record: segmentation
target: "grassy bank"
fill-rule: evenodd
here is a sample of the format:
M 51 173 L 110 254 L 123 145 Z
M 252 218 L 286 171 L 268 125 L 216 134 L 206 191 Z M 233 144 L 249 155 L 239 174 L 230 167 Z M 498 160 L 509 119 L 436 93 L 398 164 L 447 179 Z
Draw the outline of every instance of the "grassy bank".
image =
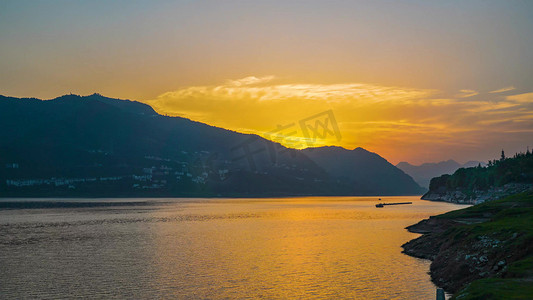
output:
M 405 253 L 433 260 L 431 267 L 432 280 L 438 285 L 455 294 L 453 299 L 533 299 L 533 193 L 523 193 L 440 215 L 407 228 L 411 231 L 425 233 L 424 235 L 404 245 Z

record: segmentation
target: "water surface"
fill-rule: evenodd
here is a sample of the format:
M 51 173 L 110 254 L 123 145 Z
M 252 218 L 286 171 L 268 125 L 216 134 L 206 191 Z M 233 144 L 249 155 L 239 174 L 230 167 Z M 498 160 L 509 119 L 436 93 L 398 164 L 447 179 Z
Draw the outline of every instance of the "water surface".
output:
M 400 246 L 419 235 L 408 232 L 403 228 L 430 216 L 462 207 L 447 203 L 422 201 L 415 197 L 383 197 L 386 202 L 413 201 L 412 205 L 375 208 L 377 197 L 311 197 L 306 198 L 262 199 L 79 199 L 47 200 L 23 199 L 16 202 L 46 201 L 47 205 L 32 209 L 20 205 L 7 209 L 0 209 L 0 298 L 180 298 L 285 299 L 289 298 L 324 299 L 342 298 L 363 299 L 435 299 L 435 288 L 428 275 L 429 262 L 404 255 Z M 0 204 L 15 201 L 3 198 Z M 89 204 L 77 206 L 70 202 Z

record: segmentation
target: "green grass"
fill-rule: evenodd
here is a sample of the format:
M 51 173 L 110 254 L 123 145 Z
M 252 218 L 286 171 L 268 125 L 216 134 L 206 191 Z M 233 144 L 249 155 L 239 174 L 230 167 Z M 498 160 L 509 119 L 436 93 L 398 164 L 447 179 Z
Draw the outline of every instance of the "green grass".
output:
M 530 257 L 517 261 L 509 266 L 508 272 L 508 276 L 520 278 L 533 278 L 533 256 L 528 256 Z M 532 284 L 533 286 L 533 281 Z
M 515 213 L 528 214 L 521 209 L 533 209 L 533 193 L 521 193 L 498 200 L 491 201 L 469 207 L 463 209 L 450 212 L 437 216 L 439 218 L 455 219 L 462 218 L 490 218 L 500 213 L 504 214 L 502 216 L 511 212 L 510 209 Z
M 499 299 L 497 300 L 506 299 L 533 299 L 533 281 L 529 281 L 521 279 L 487 278 L 474 281 L 464 289 L 456 294 L 452 299 L 463 300 L 480 300 Z
M 524 193 L 507 197 L 503 199 L 489 202 L 437 216 L 438 218 L 455 219 L 485 219 L 485 222 L 477 223 L 463 226 L 463 229 L 469 232 L 471 236 L 482 235 L 490 235 L 496 238 L 505 238 L 515 233 L 519 234 L 521 238 L 533 238 L 533 194 L 529 193 Z
M 488 237 L 502 241 L 498 249 L 499 253 L 516 255 L 515 260 L 508 266 L 506 271 L 500 275 L 504 278 L 487 278 L 476 280 L 454 295 L 453 299 L 533 299 L 533 193 L 524 193 L 507 197 L 503 199 L 477 205 L 464 209 L 451 212 L 438 216 L 440 218 L 465 220 L 466 219 L 480 219 L 485 221 L 451 228 L 445 235 L 456 243 L 469 243 L 474 240 L 478 240 L 482 237 Z

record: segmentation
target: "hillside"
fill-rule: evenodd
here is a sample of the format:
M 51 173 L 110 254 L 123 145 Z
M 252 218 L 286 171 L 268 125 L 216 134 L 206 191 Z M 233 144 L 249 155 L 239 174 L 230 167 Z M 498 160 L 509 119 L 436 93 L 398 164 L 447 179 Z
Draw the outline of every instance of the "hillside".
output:
M 88 96 L 66 95 L 52 100 L 22 99 L 0 96 L 0 197 L 17 196 L 111 197 L 174 196 L 268 196 L 319 195 L 417 194 L 421 189 L 413 182 L 409 185 L 392 188 L 388 185 L 397 181 L 406 182 L 408 176 L 391 165 L 387 176 L 381 177 L 382 173 L 370 173 L 370 185 L 355 179 L 361 176 L 346 176 L 316 163 L 322 155 L 326 157 L 331 149 L 325 148 L 312 158 L 304 151 L 289 149 L 255 135 L 247 135 L 177 117 L 160 116 L 149 106 L 138 102 L 108 98 L 96 94 Z M 376 155 L 362 167 L 352 164 L 355 175 L 357 169 L 381 169 L 384 159 Z
M 470 161 L 462 165 L 457 162 L 453 160 L 449 160 L 436 163 L 426 163 L 419 165 L 412 165 L 407 162 L 399 162 L 396 166 L 407 174 L 411 176 L 419 185 L 427 189 L 429 188 L 430 180 L 435 177 L 439 176 L 443 174 L 453 174 L 457 169 L 462 168 L 474 167 L 479 165 L 480 163 L 483 167 L 486 164 L 476 161 Z
M 375 153 L 370 152 L 362 148 L 357 148 L 352 150 L 348 150 L 340 147 L 323 147 L 319 148 L 309 148 L 301 151 L 315 162 L 334 178 L 342 181 L 348 183 L 350 192 L 353 193 L 357 191 L 364 194 L 372 195 L 374 191 L 379 190 L 384 195 L 393 195 L 399 192 L 403 194 L 420 194 L 425 191 L 409 176 L 380 156 Z
M 432 179 L 430 183 L 429 190 L 421 199 L 454 202 L 461 203 L 477 203 L 500 198 L 506 196 L 530 190 L 533 190 L 533 155 L 529 150 L 525 153 L 519 153 L 510 158 L 506 158 L 503 152 L 501 159 L 490 161 L 486 167 L 461 168 L 451 175 L 443 175 Z
M 430 271 L 431 277 L 435 284 L 454 294 L 453 299 L 530 299 L 533 294 L 533 233 L 533 193 L 522 193 L 499 200 L 492 201 L 430 218 L 407 228 L 411 232 L 422 233 L 422 236 L 403 245 L 404 253 L 413 256 L 432 260 Z

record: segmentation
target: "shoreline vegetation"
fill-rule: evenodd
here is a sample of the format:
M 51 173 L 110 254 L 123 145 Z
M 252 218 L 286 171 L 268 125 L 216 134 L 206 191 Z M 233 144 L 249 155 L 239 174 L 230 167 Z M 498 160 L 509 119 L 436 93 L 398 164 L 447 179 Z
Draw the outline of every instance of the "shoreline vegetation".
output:
M 433 282 L 438 286 L 453 294 L 452 299 L 530 299 L 533 295 L 533 192 L 526 192 L 487 202 L 466 208 L 431 217 L 405 228 L 411 232 L 423 235 L 402 245 L 405 254 L 415 257 L 431 260 L 430 274 Z
M 445 174 L 431 179 L 428 192 L 422 196 L 422 200 L 443 201 L 462 204 L 476 204 L 499 199 L 508 196 L 525 192 L 529 192 L 533 191 L 533 154 L 529 149 L 524 153 L 517 153 L 512 157 L 508 158 L 502 149 L 501 158 L 489 161 L 487 167 L 482 167 L 480 163 L 477 167 L 461 168 L 456 171 L 453 175 Z

